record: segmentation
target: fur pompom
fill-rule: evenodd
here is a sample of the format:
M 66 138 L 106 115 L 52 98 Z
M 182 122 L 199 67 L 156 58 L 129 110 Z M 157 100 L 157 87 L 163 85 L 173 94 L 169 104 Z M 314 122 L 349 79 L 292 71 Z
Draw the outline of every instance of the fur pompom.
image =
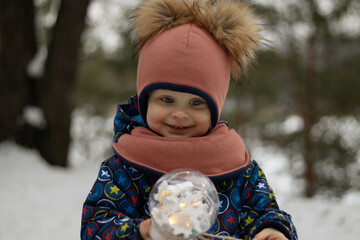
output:
M 134 35 L 136 52 L 140 52 L 146 41 L 164 31 L 177 26 L 188 23 L 195 23 L 207 30 L 225 50 L 231 57 L 232 62 L 231 69 L 232 76 L 235 81 L 240 80 L 242 76 L 246 75 L 249 64 L 255 59 L 255 48 L 263 39 L 260 33 L 260 28 L 256 22 L 256 18 L 250 8 L 246 3 L 233 0 L 214 0 L 210 1 L 202 0 L 146 0 L 138 5 L 138 7 L 134 10 L 131 23 L 131 30 Z

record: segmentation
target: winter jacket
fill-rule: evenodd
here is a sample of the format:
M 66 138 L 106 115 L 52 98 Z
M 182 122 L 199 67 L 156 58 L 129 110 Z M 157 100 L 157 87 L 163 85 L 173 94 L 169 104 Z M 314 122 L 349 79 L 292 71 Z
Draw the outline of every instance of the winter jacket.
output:
M 81 239 L 142 239 L 139 232 L 139 224 L 150 217 L 148 206 L 149 194 L 154 183 L 163 174 L 139 165 L 135 164 L 122 156 L 114 149 L 114 155 L 103 162 L 96 180 L 83 206 L 81 233 Z M 280 210 L 273 192 L 267 181 L 263 172 L 255 160 L 250 160 L 246 165 L 229 174 L 225 174 L 210 178 L 214 183 L 218 192 L 220 203 L 217 219 L 208 232 L 219 236 L 229 236 L 244 239 L 251 239 L 259 232 L 265 228 L 271 227 L 280 231 L 289 239 L 293 240 L 297 239 L 297 234 L 290 215 Z M 114 143 L 124 134 L 130 134 L 135 128 L 144 126 L 137 109 L 137 97 L 132 97 L 127 104 L 119 105 L 114 124 Z

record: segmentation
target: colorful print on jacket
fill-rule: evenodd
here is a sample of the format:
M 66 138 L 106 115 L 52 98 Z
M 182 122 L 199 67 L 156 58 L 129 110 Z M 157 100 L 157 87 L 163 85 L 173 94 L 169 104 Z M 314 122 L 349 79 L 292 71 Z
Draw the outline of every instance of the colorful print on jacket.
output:
M 102 239 L 106 240 L 121 239 L 142 239 L 139 232 L 139 223 L 150 217 L 148 207 L 149 194 L 153 185 L 157 179 L 152 176 L 144 174 L 133 166 L 122 161 L 116 153 L 102 163 L 96 180 L 83 206 L 81 234 L 81 239 Z M 236 177 L 230 177 L 224 176 L 224 179 L 214 182 L 219 194 L 220 206 L 217 218 L 213 226 L 207 232 L 219 236 L 219 240 L 223 236 L 229 236 L 244 239 L 251 239 L 264 228 L 271 227 L 280 231 L 289 239 L 293 240 L 297 239 L 296 230 L 289 214 L 280 210 L 273 192 L 269 185 L 263 172 L 256 162 L 252 160 L 249 165 L 243 168 Z M 114 124 L 114 142 L 124 133 L 130 133 L 132 129 L 143 124 L 137 110 L 137 97 L 132 97 L 127 104 L 118 106 Z

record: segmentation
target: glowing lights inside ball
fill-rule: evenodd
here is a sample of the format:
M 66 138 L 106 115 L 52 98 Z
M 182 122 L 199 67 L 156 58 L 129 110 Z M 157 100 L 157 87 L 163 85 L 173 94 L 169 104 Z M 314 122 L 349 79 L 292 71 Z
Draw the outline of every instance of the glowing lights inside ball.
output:
M 209 178 L 197 171 L 188 169 L 178 169 L 170 172 L 162 176 L 155 184 L 150 194 L 149 204 L 152 221 L 152 225 L 150 230 L 150 234 L 153 239 L 184 239 L 195 238 L 210 229 L 216 218 L 219 206 L 218 194 L 215 187 Z

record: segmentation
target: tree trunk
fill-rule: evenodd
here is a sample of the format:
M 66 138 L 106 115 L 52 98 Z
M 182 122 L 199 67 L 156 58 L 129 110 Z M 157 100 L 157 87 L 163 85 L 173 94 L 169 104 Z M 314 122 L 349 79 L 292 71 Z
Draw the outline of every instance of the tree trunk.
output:
M 40 150 L 43 157 L 53 165 L 67 166 L 67 160 L 70 138 L 70 131 L 71 113 L 73 109 L 73 91 L 75 83 L 81 36 L 85 23 L 85 19 L 89 0 L 62 0 L 56 24 L 53 30 L 52 39 L 48 51 L 48 57 L 45 66 L 45 73 L 40 82 L 40 105 L 43 110 L 47 125 L 44 134 L 44 140 Z
M 305 123 L 304 132 L 304 150 L 305 172 L 305 179 L 306 183 L 305 196 L 308 197 L 312 197 L 315 195 L 316 189 L 315 156 L 314 158 L 314 144 L 311 138 L 311 131 L 317 120 L 317 96 L 316 92 L 317 76 L 316 64 L 317 62 L 317 53 L 315 45 L 315 36 L 309 40 L 308 54 L 309 54 L 307 66 L 307 73 L 305 79 L 306 83 L 305 84 L 306 87 L 305 92 L 305 100 L 303 108 L 303 118 Z
M 27 76 L 26 69 L 29 62 L 36 52 L 36 46 L 34 30 L 34 11 L 32 1 L 22 0 L 2 1 L 0 3 L 0 79 L 0 109 L 1 113 L 0 122 L 0 141 L 13 138 L 17 130 L 17 124 L 24 108 L 29 102 L 29 95 L 27 90 L 29 83 Z
M 302 154 L 304 161 L 304 171 L 302 176 L 305 181 L 304 195 L 310 198 L 314 196 L 316 192 L 317 179 L 315 169 L 315 164 L 316 160 L 314 154 L 314 143 L 311 138 L 311 131 L 317 120 L 317 82 L 318 75 L 316 67 L 318 57 L 316 47 L 316 36 L 312 36 L 308 41 L 306 65 L 303 68 L 298 56 L 294 55 L 289 55 L 288 58 L 287 63 L 290 79 L 292 81 L 291 88 L 295 103 L 295 111 L 301 116 L 304 121 L 304 128 L 301 139 L 303 144 L 302 147 Z M 301 74 L 304 68 L 305 70 L 305 75 Z M 289 48 L 294 48 L 291 44 Z
M 316 185 L 317 181 L 316 177 L 315 166 L 316 160 L 314 154 L 314 143 L 311 138 L 311 131 L 313 127 L 317 121 L 317 93 L 318 73 L 317 68 L 318 56 L 317 52 L 316 41 L 318 37 L 320 27 L 319 16 L 317 9 L 316 3 L 312 0 L 308 0 L 309 8 L 312 16 L 312 20 L 315 30 L 312 36 L 309 37 L 308 43 L 307 54 L 308 56 L 306 68 L 304 96 L 304 102 L 302 110 L 302 115 L 305 123 L 304 132 L 304 151 L 305 173 L 305 180 L 306 184 L 305 189 L 305 196 L 310 198 L 314 196 L 316 192 Z

